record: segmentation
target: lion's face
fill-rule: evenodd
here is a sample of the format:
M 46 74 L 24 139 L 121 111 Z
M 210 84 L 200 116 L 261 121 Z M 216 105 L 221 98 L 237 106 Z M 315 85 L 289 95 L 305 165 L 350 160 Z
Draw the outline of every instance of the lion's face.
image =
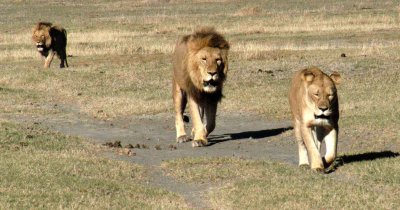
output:
M 221 49 L 217 48 L 205 47 L 198 52 L 195 57 L 198 67 L 198 73 L 202 81 L 199 81 L 201 86 L 204 91 L 208 93 L 212 93 L 216 91 L 221 87 L 226 75 L 225 69 L 225 61 L 226 59 Z
M 43 29 L 41 30 L 37 30 L 33 31 L 32 38 L 33 41 L 36 45 L 38 51 L 41 52 L 45 50 L 45 48 L 47 48 L 49 47 L 51 43 L 51 39 L 48 31 Z
M 333 104 L 336 102 L 337 98 L 336 88 L 334 80 L 329 77 L 325 75 L 323 76 L 315 77 L 312 75 L 307 75 L 306 78 L 308 82 L 307 95 L 307 106 L 313 110 L 315 119 L 323 121 L 329 119 L 329 118 L 333 112 L 333 110 L 337 107 Z

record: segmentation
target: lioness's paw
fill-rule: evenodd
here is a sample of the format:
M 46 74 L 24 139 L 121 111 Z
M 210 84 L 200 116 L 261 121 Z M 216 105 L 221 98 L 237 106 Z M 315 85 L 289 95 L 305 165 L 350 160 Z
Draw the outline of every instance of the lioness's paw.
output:
M 324 168 L 314 168 L 313 170 L 318 173 L 323 174 L 325 174 L 325 172 Z
M 176 143 L 182 143 L 190 141 L 190 138 L 186 135 L 181 135 L 183 136 L 179 136 L 176 141 L 178 142 Z
M 192 145 L 192 147 L 201 147 L 206 146 L 208 145 L 208 141 L 203 139 L 196 139 L 198 140 L 193 140 Z

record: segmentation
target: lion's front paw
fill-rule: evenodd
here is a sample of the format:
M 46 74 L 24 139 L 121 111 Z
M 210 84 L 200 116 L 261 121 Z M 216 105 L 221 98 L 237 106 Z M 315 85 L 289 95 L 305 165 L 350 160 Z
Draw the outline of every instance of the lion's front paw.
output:
M 182 143 L 190 141 L 190 139 L 187 135 L 184 135 L 180 136 L 176 139 L 177 143 Z
M 193 140 L 192 145 L 192 147 L 200 147 L 207 146 L 208 144 L 208 143 L 207 139 L 196 139 L 198 140 Z

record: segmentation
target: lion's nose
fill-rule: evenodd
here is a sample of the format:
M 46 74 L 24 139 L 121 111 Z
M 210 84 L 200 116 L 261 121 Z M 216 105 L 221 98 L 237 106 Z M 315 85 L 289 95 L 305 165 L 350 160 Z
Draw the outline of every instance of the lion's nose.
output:
M 218 73 L 216 72 L 208 72 L 208 74 L 211 74 L 209 75 L 213 76 Z
M 323 112 L 329 109 L 327 108 L 329 107 L 319 107 L 319 109 Z

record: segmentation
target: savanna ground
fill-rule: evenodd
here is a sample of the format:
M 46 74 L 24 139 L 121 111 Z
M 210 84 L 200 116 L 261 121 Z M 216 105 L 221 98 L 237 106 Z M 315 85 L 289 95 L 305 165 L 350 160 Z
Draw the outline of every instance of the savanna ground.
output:
M 212 1 L 154 0 L 132 1 L 13 1 L 5 0 L 0 2 L 0 209 L 110 208 L 167 209 L 190 208 L 213 209 L 396 209 L 400 204 L 400 166 L 398 154 L 400 147 L 399 121 L 400 117 L 400 9 L 398 1 L 240 1 L 230 0 Z M 170 81 L 171 71 L 170 55 L 178 36 L 189 33 L 202 25 L 213 26 L 231 42 L 230 69 L 214 137 L 214 144 L 208 147 L 191 149 L 189 144 L 178 145 L 174 144 L 174 128 Z M 298 168 L 296 146 L 290 126 L 290 115 L 287 100 L 288 85 L 293 71 L 312 65 L 317 66 L 327 72 L 338 71 L 343 75 L 343 82 L 338 88 L 340 100 L 340 120 L 339 153 L 342 165 L 326 176 Z M 68 44 L 67 51 L 70 68 L 58 70 L 59 61 L 55 58 L 50 69 L 42 69 L 43 64 L 30 41 L 30 29 L 36 21 L 49 21 L 63 25 L 68 30 Z M 101 144 L 108 141 L 121 141 L 123 146 L 132 143 L 134 148 L 109 148 Z

